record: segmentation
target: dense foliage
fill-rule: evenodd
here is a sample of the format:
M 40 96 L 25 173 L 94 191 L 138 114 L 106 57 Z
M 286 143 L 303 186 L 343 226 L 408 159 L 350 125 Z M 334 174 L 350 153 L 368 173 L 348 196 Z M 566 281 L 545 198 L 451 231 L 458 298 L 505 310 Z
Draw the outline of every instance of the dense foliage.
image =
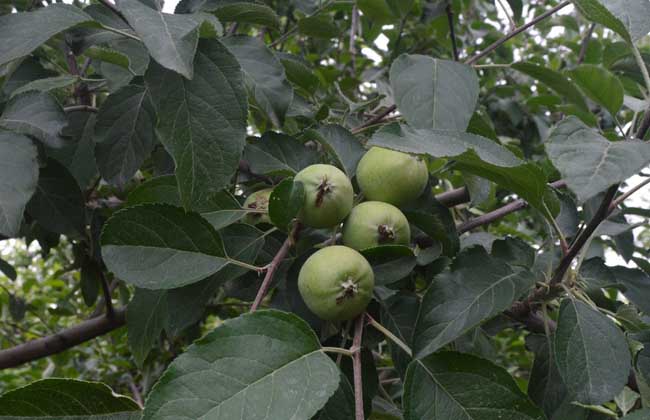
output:
M 648 202 L 639 199 L 650 179 L 650 43 L 650 3 L 646 0 L 581 0 L 526 3 L 520 0 L 181 0 L 172 11 L 159 0 L 126 0 L 64 3 L 0 0 L 0 394 L 0 418 L 95 419 L 402 419 L 415 420 L 524 419 L 581 420 L 650 418 L 650 239 Z

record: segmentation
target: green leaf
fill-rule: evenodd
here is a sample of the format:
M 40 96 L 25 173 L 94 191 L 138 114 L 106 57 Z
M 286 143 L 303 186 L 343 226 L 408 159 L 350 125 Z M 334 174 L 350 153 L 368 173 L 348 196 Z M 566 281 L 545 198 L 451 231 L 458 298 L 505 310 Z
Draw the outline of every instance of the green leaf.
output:
M 0 16 L 0 38 L 2 42 L 0 46 L 0 65 L 28 55 L 56 34 L 72 27 L 83 23 L 92 22 L 92 18 L 76 6 L 61 4 L 56 4 L 40 8 L 33 12 L 17 13 L 11 13 Z
M 440 129 L 460 131 L 464 131 L 467 127 L 476 107 L 479 91 L 478 77 L 472 67 L 458 62 L 436 59 L 428 56 L 403 54 L 396 59 L 390 68 L 390 81 L 397 107 L 411 126 L 417 129 Z
M 106 223 L 101 236 L 102 256 L 109 270 L 122 280 L 138 287 L 150 289 L 171 289 L 199 281 L 217 272 L 227 264 L 227 259 L 221 238 L 211 225 L 196 213 L 186 213 L 182 209 L 168 205 L 147 204 L 124 209 L 115 213 Z
M 611 268 L 606 265 L 603 259 L 597 257 L 586 260 L 580 267 L 579 274 L 580 281 L 584 282 L 581 286 L 588 291 L 595 291 L 604 288 L 617 287 L 617 280 L 611 270 Z
M 44 379 L 32 383 L 26 386 L 8 392 L 0 396 L 0 415 L 5 416 L 37 417 L 48 416 L 67 416 L 120 413 L 130 411 L 136 411 L 140 408 L 134 401 L 127 397 L 117 395 L 106 385 L 101 383 L 67 379 Z
M 392 124 L 383 127 L 374 134 L 369 142 L 369 146 L 378 146 L 409 153 L 420 154 L 426 154 L 435 158 L 445 157 L 454 159 L 461 168 L 495 182 L 505 188 L 515 192 L 535 207 L 543 211 L 545 206 L 549 206 L 553 212 L 560 209 L 548 199 L 550 191 L 545 182 L 545 176 L 541 169 L 532 163 L 527 163 L 518 158 L 507 149 L 488 139 L 474 134 L 443 130 L 421 129 L 417 130 L 404 125 Z
M 149 179 L 135 188 L 128 194 L 127 203 L 130 207 L 140 204 L 153 203 L 151 204 L 160 203 L 169 204 L 175 206 L 181 206 L 180 196 L 177 183 L 173 175 L 165 175 Z
M 80 272 L 80 286 L 85 305 L 89 307 L 93 306 L 96 301 L 99 294 L 100 287 L 102 280 L 101 274 L 103 269 L 91 258 L 85 257 L 81 265 Z
M 294 315 L 276 311 L 257 311 L 224 322 L 174 360 L 149 395 L 142 420 L 177 417 L 222 419 L 266 417 L 272 419 L 309 419 L 322 407 L 336 390 L 339 382 L 339 371 L 333 361 L 322 352 L 317 337 L 306 323 Z
M 277 52 L 276 55 L 279 59 L 284 67 L 288 80 L 310 93 L 314 93 L 320 84 L 319 78 L 315 75 L 307 61 L 298 56 L 287 53 Z
M 100 173 L 107 182 L 121 188 L 130 180 L 150 154 L 156 140 L 155 127 L 157 120 L 156 113 L 150 97 L 146 89 L 135 85 L 129 85 L 108 96 L 98 112 L 94 130 L 94 139 L 97 144 L 95 151 L 95 156 Z
M 279 23 L 278 17 L 273 9 L 264 4 L 249 0 L 182 0 L 178 5 L 176 9 L 176 13 L 192 13 L 202 11 L 214 13 L 222 22 L 228 22 L 249 23 L 272 28 L 277 28 Z
M 421 197 L 409 207 L 401 209 L 409 221 L 409 222 L 440 243 L 446 256 L 453 256 L 458 252 L 460 243 L 455 223 L 450 210 L 435 200 L 430 193 L 430 188 L 427 188 L 428 193 Z
M 31 91 L 48 92 L 52 90 L 68 87 L 75 83 L 78 79 L 77 77 L 68 75 L 63 75 L 61 76 L 51 77 L 35 80 L 26 84 L 15 90 L 11 93 L 10 98 L 20 94 Z
M 571 77 L 587 96 L 597 103 L 605 107 L 614 117 L 623 105 L 624 93 L 624 89 L 622 84 L 616 76 L 604 68 L 600 66 L 588 64 L 583 64 L 568 72 Z
M 316 130 L 308 130 L 306 134 L 310 139 L 313 138 L 321 144 L 336 160 L 339 166 L 343 168 L 347 175 L 351 178 L 355 176 L 358 162 L 366 151 L 357 138 L 348 130 L 340 125 L 333 124 L 329 124 L 321 127 Z
M 650 314 L 650 276 L 641 270 L 619 266 L 617 267 L 609 267 L 618 284 L 622 285 L 624 289 L 622 292 L 626 298 L 640 310 L 647 315 Z
M 174 159 L 181 200 L 185 208 L 190 208 L 205 200 L 210 193 L 218 192 L 228 185 L 238 165 L 245 142 L 247 119 L 247 104 L 241 71 L 234 56 L 217 40 L 201 40 L 195 60 L 195 78 L 189 81 L 170 71 L 165 70 L 153 63 L 144 77 L 158 112 L 158 134 L 162 143 Z
M 297 24 L 300 32 L 306 36 L 315 38 L 328 39 L 335 38 L 340 34 L 340 29 L 329 15 L 325 14 L 317 14 L 319 15 L 309 16 L 299 20 Z
M 273 224 L 284 231 L 288 230 L 291 223 L 301 210 L 304 203 L 304 185 L 300 182 L 294 182 L 292 178 L 287 178 L 274 188 L 269 199 L 269 203 L 268 208 L 269 216 Z
M 284 124 L 284 120 L 293 98 L 293 89 L 286 77 L 284 67 L 271 51 L 260 39 L 246 36 L 234 36 L 223 39 L 224 44 L 237 59 L 245 75 L 246 84 L 252 98 L 260 108 L 269 118 L 275 126 L 280 127 Z
M 512 64 L 512 68 L 525 74 L 541 82 L 553 90 L 561 97 L 566 97 L 572 103 L 576 105 L 585 111 L 589 110 L 582 94 L 564 75 L 547 67 L 541 66 L 537 64 L 529 62 L 520 62 Z
M 258 140 L 251 141 L 245 146 L 244 153 L 244 158 L 248 163 L 252 172 L 256 174 L 275 175 L 287 175 L 292 176 L 306 167 L 317 162 L 318 158 L 318 153 L 313 149 L 307 148 L 303 143 L 288 135 L 274 132 L 267 132 Z
M 413 252 L 408 246 L 398 245 L 384 245 L 366 249 L 361 252 L 371 265 L 374 273 L 376 285 L 381 286 L 396 282 L 408 276 L 415 267 L 417 260 Z
M 404 401 L 405 419 L 445 420 L 450 419 L 477 420 L 498 418 L 524 420 L 544 420 L 545 416 L 522 392 L 506 370 L 486 360 L 469 355 L 451 352 L 443 352 L 431 355 L 421 360 L 414 360 L 408 368 L 404 388 Z
M 30 139 L 22 135 L 16 133 L 0 130 L 0 234 L 5 236 L 12 237 L 18 233 L 23 217 L 24 208 L 36 189 L 38 177 L 37 149 Z
M 27 212 L 42 226 L 51 232 L 63 234 L 75 237 L 82 237 L 85 233 L 85 202 L 84 197 L 76 181 L 63 165 L 50 158 L 45 166 L 40 169 L 38 182 L 36 191 L 27 206 Z
M 206 203 L 196 209 L 201 212 L 202 217 L 208 221 L 213 226 L 216 231 L 239 221 L 249 212 L 243 209 L 235 197 L 226 189 L 210 196 Z
M 29 92 L 14 97 L 8 101 L 0 118 L 0 127 L 37 138 L 49 147 L 58 148 L 64 146 L 64 141 L 60 136 L 61 131 L 67 124 L 65 113 L 59 104 L 53 97 L 46 93 L 40 92 Z
M 570 394 L 581 403 L 598 405 L 611 400 L 622 390 L 627 381 L 631 365 L 631 357 L 625 337 L 619 329 L 608 317 L 593 309 L 585 303 L 571 299 L 566 299 L 561 303 L 554 343 L 554 355 L 560 373 Z
M 142 368 L 145 360 L 150 350 L 160 338 L 161 333 L 168 322 L 167 301 L 168 290 L 152 290 L 136 288 L 134 296 L 127 308 L 127 318 L 128 340 L 129 348 L 138 367 Z
M 311 420 L 355 420 L 355 408 L 354 391 L 350 383 L 345 375 L 341 373 L 340 378 L 339 386 L 334 394 L 330 398 L 322 409 Z
M 510 266 L 502 260 L 491 258 L 482 247 L 472 247 L 462 251 L 453 262 L 450 272 L 445 272 L 436 276 L 424 295 L 419 313 L 414 336 L 414 353 L 417 358 L 422 358 L 436 351 L 478 325 L 506 309 L 536 282 L 534 275 L 526 270 Z
M 417 317 L 419 310 L 420 302 L 418 297 L 415 293 L 401 292 L 384 301 L 380 301 L 381 305 L 381 318 L 382 324 L 405 343 L 412 343 Z M 393 362 L 401 377 L 404 378 L 408 366 L 412 359 L 404 350 L 389 340 L 389 346 Z
M 628 42 L 636 42 L 650 32 L 650 8 L 645 0 L 629 0 L 625 1 L 613 0 L 575 0 L 574 3 L 578 10 L 588 19 L 594 22 L 602 24 L 620 35 Z
M 629 414 L 622 418 L 620 419 L 623 420 L 645 420 L 650 417 L 650 409 L 646 408 L 638 410 L 637 410 Z
M 17 274 L 14 267 L 9 263 L 1 258 L 0 259 L 0 272 L 1 272 L 7 277 L 12 280 L 16 280 L 17 276 Z
M 635 140 L 613 142 L 606 139 L 597 132 L 590 128 L 574 117 L 568 117 L 559 123 L 552 131 L 546 143 L 546 150 L 550 159 L 566 181 L 569 188 L 577 195 L 578 201 L 582 203 L 611 186 L 624 181 L 636 173 L 650 162 L 650 144 Z

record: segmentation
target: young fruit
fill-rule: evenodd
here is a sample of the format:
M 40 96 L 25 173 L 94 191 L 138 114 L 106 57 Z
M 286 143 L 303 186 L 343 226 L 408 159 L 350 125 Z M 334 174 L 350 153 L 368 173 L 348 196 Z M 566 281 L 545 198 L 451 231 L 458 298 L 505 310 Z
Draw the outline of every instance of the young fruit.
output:
M 404 153 L 378 147 L 372 147 L 362 158 L 359 162 L 356 174 L 358 183 L 366 199 L 376 201 L 383 201 L 397 206 L 401 206 L 414 200 L 423 192 L 428 180 L 428 170 L 426 164 L 421 158 Z
M 254 192 L 247 197 L 243 204 L 243 208 L 249 210 L 268 211 L 269 198 L 274 188 L 269 188 Z M 270 224 L 272 223 L 269 217 L 268 213 L 258 213 L 253 212 L 247 213 L 243 220 L 244 223 L 255 225 L 261 223 L 266 223 Z
M 308 258 L 299 272 L 298 285 L 301 296 L 310 310 L 324 320 L 342 321 L 351 319 L 362 313 L 371 299 L 374 285 L 374 275 L 371 267 L 367 260 L 358 252 L 348 247 L 342 246 L 329 246 L 318 251 Z
M 303 182 L 305 194 L 305 201 L 299 217 L 304 224 L 316 228 L 332 227 L 341 222 L 349 213 L 353 204 L 353 188 L 350 181 L 344 173 L 334 166 L 322 164 L 315 164 L 304 169 L 295 176 L 294 181 Z
M 406 245 L 410 242 L 410 229 L 408 221 L 404 214 L 396 207 L 390 204 L 376 201 L 369 201 L 360 204 L 353 208 L 343 227 L 343 243 L 347 246 L 360 250 L 381 245 L 395 244 Z

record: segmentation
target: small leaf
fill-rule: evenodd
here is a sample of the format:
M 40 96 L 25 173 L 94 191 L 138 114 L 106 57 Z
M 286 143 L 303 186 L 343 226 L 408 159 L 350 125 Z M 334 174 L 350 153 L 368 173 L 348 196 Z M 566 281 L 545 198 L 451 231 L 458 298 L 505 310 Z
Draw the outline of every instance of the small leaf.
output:
M 147 204 L 124 209 L 115 213 L 106 223 L 101 236 L 102 254 L 107 267 L 119 278 L 138 287 L 150 289 L 171 289 L 199 281 L 222 269 L 227 263 L 227 259 L 221 238 L 211 225 L 196 213 L 186 213 L 182 209 L 168 205 Z
M 623 104 L 624 94 L 624 89 L 622 84 L 616 76 L 601 66 L 587 64 L 583 64 L 568 72 L 571 77 L 582 90 L 595 102 L 603 106 L 614 116 L 615 116 Z
M 390 80 L 397 107 L 411 126 L 417 129 L 436 129 L 464 131 L 467 127 L 476 107 L 479 91 L 478 79 L 474 70 L 471 66 L 452 61 L 436 59 L 428 56 L 402 54 L 393 63 L 390 70 Z
M 99 294 L 100 286 L 102 281 L 101 272 L 101 267 L 99 267 L 97 263 L 90 258 L 86 258 L 85 257 L 80 269 L 80 280 L 82 295 L 85 304 L 89 307 L 93 306 Z
M 406 419 L 446 420 L 451 419 L 476 420 L 504 418 L 522 420 L 545 420 L 543 412 L 532 403 L 520 390 L 515 382 L 506 370 L 486 360 L 469 355 L 451 352 L 441 352 L 427 357 L 421 360 L 414 360 L 408 368 L 404 388 L 404 407 Z
M 0 235 L 12 237 L 18 233 L 23 217 L 24 208 L 36 189 L 38 177 L 37 149 L 30 139 L 21 134 L 0 130 Z
M 46 93 L 40 92 L 29 92 L 14 97 L 7 103 L 0 118 L 0 127 L 20 133 L 32 136 L 43 142 L 49 147 L 58 148 L 64 146 L 64 141 L 60 135 L 63 128 L 67 123 L 65 113 L 59 104 L 53 97 Z
M 283 230 L 286 231 L 291 223 L 301 210 L 304 203 L 304 185 L 300 182 L 294 182 L 292 178 L 287 178 L 278 185 L 274 189 L 270 196 L 268 209 L 270 218 L 274 225 Z
M 478 325 L 506 309 L 535 283 L 535 276 L 527 270 L 512 267 L 501 260 L 490 258 L 482 247 L 473 247 L 463 250 L 455 259 L 450 271 L 437 275 L 424 295 L 419 313 L 414 336 L 414 353 L 417 358 L 422 358 L 436 351 Z
M 321 408 L 336 391 L 339 381 L 339 371 L 333 361 L 322 352 L 317 338 L 306 323 L 294 315 L 276 311 L 257 311 L 224 322 L 210 333 L 189 347 L 187 351 L 173 361 L 149 395 L 142 420 L 179 417 L 224 419 L 266 417 L 270 419 L 309 419 Z
M 560 171 L 568 186 L 577 196 L 579 202 L 583 203 L 588 199 L 605 190 L 612 185 L 622 182 L 636 173 L 650 162 L 650 144 L 635 140 L 631 140 L 615 142 L 608 140 L 592 129 L 588 127 L 574 117 L 568 117 L 559 123 L 551 133 L 546 143 L 546 150 L 555 167 Z
M 274 132 L 267 132 L 258 140 L 249 142 L 245 147 L 244 152 L 244 158 L 248 163 L 252 172 L 256 174 L 273 175 L 287 175 L 292 176 L 304 168 L 317 162 L 318 156 L 317 152 L 313 149 L 307 148 L 303 143 L 288 135 Z
M 618 284 L 622 285 L 624 289 L 622 292 L 625 296 L 631 302 L 646 315 L 650 314 L 650 276 L 641 270 L 624 267 L 611 267 L 610 270 Z
M 0 259 L 0 272 L 1 272 L 10 279 L 15 281 L 17 277 L 17 273 L 14 267 L 9 263 L 1 258 Z
M 43 379 L 32 383 L 26 386 L 8 392 L 0 396 L 0 416 L 40 417 L 45 416 L 67 416 L 121 413 L 125 412 L 138 411 L 140 407 L 130 398 L 115 394 L 106 384 L 68 379 Z
M 309 130 L 307 134 L 309 138 L 313 137 L 317 141 L 332 155 L 350 178 L 355 176 L 358 163 L 361 158 L 366 151 L 363 146 L 355 136 L 350 131 L 339 125 L 334 124 L 330 124 L 321 127 L 316 130 Z
M 416 265 L 417 260 L 413 252 L 408 246 L 398 245 L 384 245 L 366 249 L 361 252 L 371 265 L 375 278 L 375 284 L 381 286 L 396 282 L 408 276 Z
M 525 74 L 543 83 L 554 91 L 560 96 L 566 97 L 570 101 L 584 111 L 588 111 L 587 105 L 580 91 L 564 75 L 549 68 L 541 66 L 537 64 L 529 62 L 520 62 L 512 64 L 512 68 Z
M 11 97 L 27 92 L 34 91 L 45 92 L 70 86 L 75 83 L 78 79 L 77 77 L 68 75 L 61 75 L 63 76 L 50 77 L 32 81 L 13 91 L 10 96 Z
M 145 88 L 133 85 L 129 85 L 108 96 L 98 112 L 94 130 L 94 139 L 97 144 L 95 151 L 95 156 L 100 173 L 107 182 L 121 188 L 130 180 L 152 151 L 156 139 L 155 128 L 157 120 L 156 113 L 149 95 Z
M 554 343 L 554 355 L 560 373 L 570 394 L 581 403 L 598 405 L 611 400 L 622 390 L 627 380 L 631 366 L 630 353 L 624 335 L 611 320 L 582 302 L 571 299 L 566 299 L 561 303 Z

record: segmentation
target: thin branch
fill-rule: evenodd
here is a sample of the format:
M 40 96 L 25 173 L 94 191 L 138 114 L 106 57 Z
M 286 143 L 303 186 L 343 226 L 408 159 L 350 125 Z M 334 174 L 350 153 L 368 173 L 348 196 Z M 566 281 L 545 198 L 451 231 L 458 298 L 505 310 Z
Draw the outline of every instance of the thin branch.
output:
M 276 40 L 269 44 L 270 49 L 275 46 L 284 42 L 294 34 L 298 31 L 298 25 L 295 25 Z M 317 15 L 332 4 L 334 2 L 331 0 L 325 2 L 318 8 L 312 13 L 305 18 L 313 17 Z
M 100 24 L 101 27 L 106 30 L 123 36 L 137 41 L 141 41 L 142 40 L 138 37 L 134 35 L 116 28 L 111 27 L 106 25 Z
M 438 202 L 446 207 L 453 207 L 470 201 L 470 197 L 468 189 L 466 187 L 462 187 L 440 193 L 436 195 L 435 198 Z
M 322 347 L 322 351 L 330 353 L 335 353 L 339 355 L 344 355 L 350 357 L 354 357 L 355 352 L 354 351 L 343 348 L 337 347 Z
M 358 8 L 355 3 L 352 10 L 350 30 L 349 37 L 349 52 L 351 56 L 351 60 L 352 68 L 355 69 L 356 67 L 356 56 L 357 52 L 356 47 L 356 38 L 359 28 L 359 12 Z
M 276 271 L 284 259 L 295 242 L 301 226 L 299 222 L 295 222 L 294 226 L 281 247 L 271 262 L 267 267 L 265 277 L 260 287 L 253 303 L 250 309 L 250 313 L 257 310 L 269 289 Z
M 364 412 L 362 380 L 361 348 L 362 339 L 365 317 L 363 314 L 356 319 L 352 350 L 354 351 L 353 362 L 354 394 L 355 392 L 355 420 L 365 420 Z
M 398 346 L 412 358 L 413 355 L 411 348 L 407 345 L 400 339 L 385 327 L 377 321 L 370 315 L 366 314 L 369 324 L 382 333 L 387 338 Z
M 503 0 L 497 0 L 500 6 L 507 18 L 509 22 L 510 26 L 510 30 L 512 30 L 516 29 L 516 23 L 510 14 L 508 9 L 503 2 Z
M 650 183 L 650 178 L 648 178 L 643 181 L 626 192 L 622 194 L 614 200 L 611 203 L 609 211 L 612 211 L 619 205 L 632 195 L 638 191 L 642 188 Z
M 351 134 L 357 134 L 362 131 L 366 128 L 370 126 L 374 125 L 384 120 L 385 116 L 386 117 L 397 109 L 397 105 L 391 105 L 383 111 L 367 121 L 361 125 L 351 130 Z
M 643 58 L 638 48 L 635 43 L 631 43 L 631 47 L 636 61 L 639 68 L 643 76 L 644 81 L 647 93 L 650 95 L 650 74 Z
M 454 25 L 453 16 L 453 10 L 450 2 L 446 7 L 446 11 L 448 22 L 450 37 L 451 38 L 452 52 L 455 61 L 459 61 L 459 55 L 457 47 L 456 40 Z
M 114 309 L 112 301 L 111 290 L 109 284 L 103 271 L 101 271 L 100 274 L 101 283 L 104 300 L 106 308 L 106 316 L 111 319 L 114 315 Z
M 500 39 L 496 41 L 481 52 L 465 61 L 465 63 L 469 65 L 473 64 L 490 53 L 509 40 L 545 19 L 551 16 L 563 8 L 571 4 L 571 1 L 567 0 L 538 16 L 529 22 L 510 32 Z
M 126 310 L 122 308 L 115 310 L 113 318 L 103 316 L 85 321 L 77 325 L 61 331 L 50 336 L 30 341 L 12 348 L 0 351 L 0 369 L 15 367 L 25 363 L 62 352 L 68 349 L 97 337 L 108 333 L 123 326 L 126 321 Z
M 578 65 L 582 64 L 586 56 L 586 53 L 594 30 L 596 26 L 595 22 L 594 24 L 591 24 L 581 43 L 581 47 L 577 61 Z
M 98 108 L 88 105 L 75 105 L 71 106 L 68 106 L 63 109 L 67 113 L 80 111 L 84 111 L 96 113 L 98 112 Z
M 647 109 L 645 113 L 644 117 L 638 130 L 637 133 L 643 133 L 647 133 L 650 129 L 650 109 Z M 641 137 L 638 137 L 638 134 L 635 136 L 641 140 L 645 137 L 645 134 Z

